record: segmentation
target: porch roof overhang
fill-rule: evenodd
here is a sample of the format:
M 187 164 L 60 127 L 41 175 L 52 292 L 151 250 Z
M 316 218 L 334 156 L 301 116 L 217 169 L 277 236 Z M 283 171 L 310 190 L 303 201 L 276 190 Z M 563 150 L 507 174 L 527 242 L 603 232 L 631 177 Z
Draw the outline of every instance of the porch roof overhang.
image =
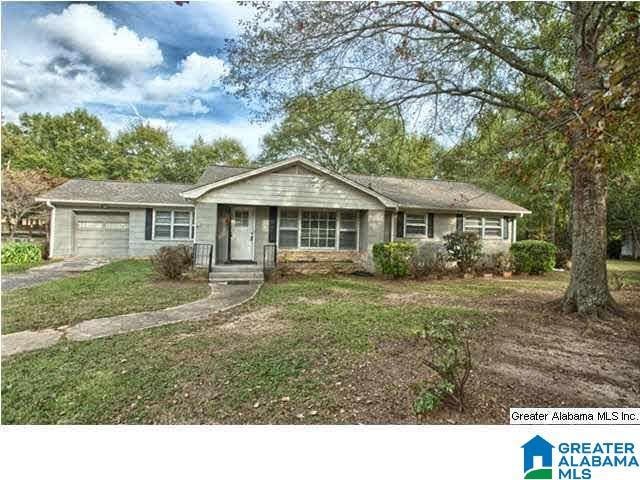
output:
M 184 199 L 193 201 L 215 189 L 221 188 L 231 184 L 257 176 L 269 173 L 285 167 L 296 165 L 301 165 L 308 169 L 317 173 L 324 174 L 341 182 L 376 199 L 386 208 L 398 209 L 399 204 L 395 201 L 344 176 L 331 171 L 319 165 L 299 157 L 295 157 L 288 159 L 255 169 L 205 185 L 190 189 L 185 191 L 180 194 Z

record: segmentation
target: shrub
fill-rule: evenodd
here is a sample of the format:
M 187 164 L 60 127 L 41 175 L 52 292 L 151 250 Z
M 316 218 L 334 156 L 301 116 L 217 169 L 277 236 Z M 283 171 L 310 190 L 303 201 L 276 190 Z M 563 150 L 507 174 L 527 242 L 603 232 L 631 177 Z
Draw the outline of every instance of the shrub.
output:
M 556 261 L 556 247 L 551 243 L 540 240 L 526 240 L 516 242 L 511 245 L 511 253 L 513 254 L 516 270 L 519 272 L 534 274 L 540 274 L 550 271 L 554 268 Z
M 415 245 L 407 242 L 386 242 L 373 245 L 373 258 L 377 270 L 383 274 L 396 278 L 406 277 L 409 273 L 410 267 L 410 261 L 416 250 Z
M 479 236 L 472 232 L 454 232 L 444 236 L 445 243 L 445 247 L 450 259 L 456 262 L 461 272 L 464 273 L 471 271 L 473 269 L 481 255 L 482 245 Z
M 496 273 L 501 274 L 507 272 L 511 272 L 515 269 L 515 265 L 513 255 L 509 252 L 499 252 L 495 257 L 495 269 Z
M 496 269 L 496 254 L 485 254 L 480 256 L 474 267 L 475 272 L 479 274 L 486 273 L 493 273 Z
M 430 350 L 424 363 L 438 375 L 438 380 L 433 384 L 427 384 L 418 390 L 418 397 L 414 403 L 414 410 L 416 414 L 421 415 L 435 409 L 443 404 L 454 406 L 460 411 L 464 410 L 465 392 L 465 386 L 471 373 L 472 363 L 470 344 L 471 333 L 483 323 L 476 320 L 465 320 L 436 316 L 424 322 L 424 337 L 429 341 Z
M 1 260 L 2 264 L 12 264 L 21 265 L 40 262 L 42 258 L 42 253 L 40 248 L 37 244 L 26 242 L 14 242 L 5 244 L 2 246 L 1 255 Z
M 161 247 L 151 259 L 155 271 L 164 278 L 172 280 L 177 280 L 191 267 L 192 263 L 191 249 L 186 246 L 183 245 L 179 246 L 171 246 Z
M 442 246 L 438 244 L 424 243 L 416 248 L 415 252 L 411 258 L 411 263 L 410 267 L 412 275 L 417 278 L 437 274 L 441 274 L 446 271 L 447 263 L 447 253 Z

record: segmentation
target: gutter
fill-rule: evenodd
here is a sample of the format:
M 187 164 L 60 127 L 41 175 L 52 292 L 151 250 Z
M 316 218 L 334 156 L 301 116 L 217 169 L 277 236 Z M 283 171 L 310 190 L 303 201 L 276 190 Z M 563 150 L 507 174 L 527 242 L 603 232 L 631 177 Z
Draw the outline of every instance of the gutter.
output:
M 51 209 L 51 213 L 49 229 L 50 230 L 49 237 L 49 258 L 53 258 L 54 235 L 55 215 L 56 209 L 54 205 L 48 200 L 46 200 L 46 206 Z

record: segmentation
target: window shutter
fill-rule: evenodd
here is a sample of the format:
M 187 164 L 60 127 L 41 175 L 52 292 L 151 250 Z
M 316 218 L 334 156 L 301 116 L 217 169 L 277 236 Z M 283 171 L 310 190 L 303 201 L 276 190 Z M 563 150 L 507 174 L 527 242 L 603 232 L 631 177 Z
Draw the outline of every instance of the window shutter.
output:
M 503 239 L 508 241 L 509 237 L 509 228 L 511 221 L 509 217 L 504 217 L 503 220 Z
M 396 231 L 396 237 L 399 238 L 403 238 L 404 236 L 404 216 L 405 216 L 404 212 L 398 212 L 397 214 Z
M 151 240 L 152 238 L 153 222 L 153 210 L 152 208 L 148 208 L 146 209 L 145 218 L 145 240 Z
M 428 232 L 428 238 L 434 238 L 434 214 L 429 212 L 428 217 L 428 223 L 427 228 L 428 226 L 427 234 Z
M 463 215 L 461 214 L 457 214 L 456 217 L 456 230 L 458 233 L 462 233 L 463 231 Z
M 269 224 L 268 243 L 275 243 L 277 238 L 277 214 L 278 210 L 277 207 L 269 207 Z

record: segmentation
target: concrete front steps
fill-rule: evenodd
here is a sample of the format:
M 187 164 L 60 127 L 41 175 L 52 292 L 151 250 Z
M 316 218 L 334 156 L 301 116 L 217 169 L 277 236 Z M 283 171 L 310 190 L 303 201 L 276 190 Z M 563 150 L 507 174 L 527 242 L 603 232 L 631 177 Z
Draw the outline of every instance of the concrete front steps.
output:
M 259 283 L 264 282 L 264 274 L 262 266 L 255 264 L 223 264 L 219 265 L 213 265 L 212 270 L 209 274 L 209 281 L 213 283 L 242 282 Z

